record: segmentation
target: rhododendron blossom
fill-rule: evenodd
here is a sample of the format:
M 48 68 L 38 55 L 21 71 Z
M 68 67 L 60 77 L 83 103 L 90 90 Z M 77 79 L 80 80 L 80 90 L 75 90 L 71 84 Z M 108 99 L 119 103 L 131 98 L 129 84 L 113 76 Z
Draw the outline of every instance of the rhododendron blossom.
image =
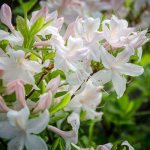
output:
M 77 150 L 94 150 L 95 147 L 98 150 L 111 150 L 114 144 L 108 143 L 107 144 L 99 143 L 97 147 L 93 142 L 94 138 L 92 136 L 93 129 L 96 122 L 101 123 L 100 121 L 105 113 L 101 109 L 106 106 L 103 101 L 103 96 L 105 89 L 111 96 L 112 90 L 108 92 L 106 83 L 112 82 L 112 88 L 117 93 L 117 98 L 121 98 L 124 94 L 129 79 L 141 75 L 144 71 L 143 67 L 138 64 L 141 60 L 142 56 L 142 46 L 149 40 L 146 36 L 147 30 L 138 31 L 133 27 L 129 27 L 127 21 L 114 15 L 110 19 L 101 16 L 101 10 L 109 11 L 110 10 L 119 11 L 123 4 L 123 0 L 119 1 L 116 6 L 116 0 L 101 0 L 103 1 L 95 0 L 91 1 L 77 0 L 48 0 L 46 1 L 41 1 L 42 9 L 33 11 L 29 18 L 27 13 L 30 13 L 30 8 L 27 8 L 29 4 L 19 1 L 24 12 L 24 17 L 18 16 L 15 21 L 15 25 L 12 24 L 12 13 L 10 7 L 6 4 L 2 5 L 0 11 L 0 18 L 1 22 L 4 26 L 4 30 L 0 30 L 0 120 L 0 144 L 6 142 L 8 150 L 22 150 L 25 148 L 28 150 L 46 150 L 55 148 L 63 145 L 62 139 L 65 141 L 65 150 L 71 150 L 73 146 Z M 81 144 L 78 140 L 82 134 L 82 128 L 84 123 L 89 127 L 88 132 L 88 137 L 83 137 Z M 127 147 L 131 150 L 135 149 L 126 141 L 120 143 L 121 147 Z M 86 144 L 87 148 L 80 148 Z M 132 58 L 137 56 L 137 60 Z M 82 144 L 83 140 L 86 143 Z

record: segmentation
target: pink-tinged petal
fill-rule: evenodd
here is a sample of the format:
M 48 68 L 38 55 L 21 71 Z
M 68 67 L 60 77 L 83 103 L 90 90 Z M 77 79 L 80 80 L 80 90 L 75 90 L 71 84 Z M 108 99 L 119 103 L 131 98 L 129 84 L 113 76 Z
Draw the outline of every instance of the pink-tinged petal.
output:
M 126 81 L 125 77 L 124 77 L 117 73 L 113 73 L 112 76 L 112 80 L 113 86 L 117 94 L 117 98 L 123 97 L 121 96 L 124 94 L 126 87 Z
M 76 25 L 76 22 L 73 22 L 69 24 L 65 33 L 64 38 L 65 40 L 69 38 L 70 36 L 74 37 L 76 32 L 76 27 L 75 29 Z
M 21 80 L 16 80 L 14 81 L 13 81 L 7 84 L 6 86 L 7 94 L 10 94 L 14 92 L 16 93 L 16 98 L 24 108 L 26 106 L 25 95 L 25 91 L 23 83 Z
M 33 23 L 38 19 L 41 17 L 44 17 L 46 20 L 46 17 L 48 13 L 48 7 L 44 6 L 46 7 L 44 7 L 40 10 L 33 13 L 32 14 L 32 18 L 31 16 L 30 22 Z
M 48 111 L 46 109 L 44 112 L 40 114 L 40 116 L 29 120 L 27 124 L 27 129 L 29 133 L 39 134 L 40 133 L 47 127 L 49 120 L 50 116 Z
M 100 49 L 100 53 L 102 62 L 105 67 L 105 68 L 110 69 L 111 66 L 114 61 L 115 61 L 115 57 L 108 52 L 108 51 L 103 48 L 105 47 L 101 47 Z
M 10 8 L 7 4 L 3 4 L 1 7 L 0 14 L 0 18 L 2 23 L 4 23 L 7 27 L 8 25 L 8 28 L 12 31 L 14 31 L 14 28 L 11 22 L 12 17 L 12 13 Z
M 60 31 L 64 22 L 64 18 L 62 17 L 60 18 L 58 18 L 54 24 L 55 27 Z
M 49 125 L 48 128 L 49 130 L 54 132 L 62 137 L 66 140 L 66 139 L 71 141 L 72 142 L 76 141 L 74 139 L 76 136 L 75 132 L 73 130 L 69 131 L 63 131 L 53 126 Z
M 23 136 L 18 136 L 14 138 L 8 143 L 8 148 L 6 149 L 11 150 L 23 150 L 24 149 L 25 139 Z
M 123 5 L 124 0 L 111 0 L 112 9 L 114 9 L 116 11 L 120 9 Z
M 0 112 L 5 112 L 5 113 L 9 111 L 9 109 L 6 104 L 3 98 L 0 96 Z
M 60 77 L 61 76 L 57 76 L 56 78 L 51 79 L 47 85 L 46 90 L 48 91 L 52 91 L 50 92 L 55 93 L 57 90 L 60 84 L 60 80 L 61 82 Z
M 47 146 L 45 142 L 41 137 L 34 135 L 27 135 L 27 136 L 25 140 L 25 144 L 28 150 L 48 150 Z
M 54 132 L 64 138 L 66 142 L 66 144 L 71 143 L 72 143 L 76 144 L 78 140 L 78 131 L 80 124 L 79 115 L 75 113 L 73 113 L 68 117 L 67 121 L 70 125 L 71 123 L 72 129 L 71 131 L 63 131 L 55 127 L 50 125 L 49 127 L 48 125 L 48 128 L 49 130 Z
M 52 94 L 50 90 L 48 93 L 44 93 L 44 94 L 40 96 L 40 99 L 37 103 L 33 111 L 33 113 L 37 113 L 38 112 L 43 111 L 49 108 L 51 104 L 52 100 Z
M 143 67 L 130 63 L 126 63 L 122 65 L 118 68 L 118 69 L 120 73 L 131 76 L 137 76 L 141 75 L 144 71 Z

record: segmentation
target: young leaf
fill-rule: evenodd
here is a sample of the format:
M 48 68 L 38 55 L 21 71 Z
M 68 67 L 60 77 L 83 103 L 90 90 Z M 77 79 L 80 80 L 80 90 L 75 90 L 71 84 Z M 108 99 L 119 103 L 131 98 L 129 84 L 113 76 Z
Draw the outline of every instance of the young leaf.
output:
M 34 37 L 34 35 L 40 31 L 43 26 L 45 21 L 44 17 L 40 17 L 40 18 L 35 21 L 35 22 L 32 26 L 30 30 L 30 36 L 33 37 Z
M 65 107 L 66 106 L 67 106 L 70 101 L 71 97 L 71 94 L 69 93 L 65 95 L 59 104 L 54 107 L 53 108 L 50 113 L 53 114 L 54 114 Z
M 17 16 L 17 17 L 16 21 L 18 30 L 19 30 L 24 38 L 25 39 L 29 38 L 28 37 L 28 26 L 27 28 L 26 23 L 24 19 L 25 18 L 20 17 L 22 16 Z

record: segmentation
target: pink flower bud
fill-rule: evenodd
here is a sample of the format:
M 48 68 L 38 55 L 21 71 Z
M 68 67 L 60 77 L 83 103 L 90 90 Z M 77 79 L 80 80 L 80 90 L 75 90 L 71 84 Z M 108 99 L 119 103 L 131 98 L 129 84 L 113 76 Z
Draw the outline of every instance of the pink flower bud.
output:
M 48 91 L 52 91 L 50 92 L 55 93 L 57 90 L 59 86 L 60 82 L 60 76 L 57 76 L 57 77 L 51 80 L 50 81 L 47 86 L 46 89 Z
M 7 94 L 10 94 L 14 92 L 16 93 L 16 99 L 20 102 L 23 107 L 27 106 L 26 105 L 25 96 L 25 91 L 24 87 L 23 82 L 19 80 L 14 80 L 16 81 L 13 81 L 7 84 Z
M 6 104 L 3 98 L 0 96 L 0 112 L 5 112 L 6 114 L 9 110 L 9 109 Z
M 1 22 L 5 24 L 13 33 L 14 29 L 14 28 L 11 22 L 12 17 L 12 13 L 10 8 L 7 4 L 3 4 L 1 7 L 0 14 L 0 18 Z
M 29 20 L 33 23 L 38 19 L 41 17 L 44 17 L 46 20 L 46 17 L 48 13 L 48 7 L 43 7 L 42 9 L 38 11 L 33 13 L 31 19 Z
M 38 113 L 36 112 L 44 111 L 44 110 L 49 108 L 51 104 L 52 96 L 52 94 L 50 90 L 48 93 L 44 93 L 44 94 L 40 96 L 40 98 L 35 107 L 33 111 L 33 113 Z
M 74 37 L 75 36 L 76 28 L 76 22 L 73 22 L 69 24 L 65 33 L 64 38 L 65 40 L 69 38 L 70 36 Z
M 62 17 L 60 18 L 58 18 L 55 23 L 54 25 L 59 31 L 61 29 L 64 22 L 64 18 Z

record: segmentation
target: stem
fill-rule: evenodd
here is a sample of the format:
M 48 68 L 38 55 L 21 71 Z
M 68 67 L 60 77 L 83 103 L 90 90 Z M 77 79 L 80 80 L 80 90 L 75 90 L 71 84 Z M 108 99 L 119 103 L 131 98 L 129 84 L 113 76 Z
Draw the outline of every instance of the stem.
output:
M 38 86 L 40 83 L 48 73 L 52 68 L 53 70 L 54 65 L 52 64 L 50 64 L 46 69 L 48 70 L 44 72 L 43 73 L 37 83 Z M 27 99 L 35 92 L 35 89 L 34 89 L 24 98 Z
M 89 148 L 90 147 L 92 142 L 93 136 L 93 132 L 94 126 L 96 122 L 94 121 L 90 124 L 89 131 L 88 144 Z
M 48 72 L 44 72 L 41 76 L 37 83 L 38 86 L 43 79 L 47 73 Z M 34 89 L 24 98 L 27 99 L 35 92 L 35 89 Z

